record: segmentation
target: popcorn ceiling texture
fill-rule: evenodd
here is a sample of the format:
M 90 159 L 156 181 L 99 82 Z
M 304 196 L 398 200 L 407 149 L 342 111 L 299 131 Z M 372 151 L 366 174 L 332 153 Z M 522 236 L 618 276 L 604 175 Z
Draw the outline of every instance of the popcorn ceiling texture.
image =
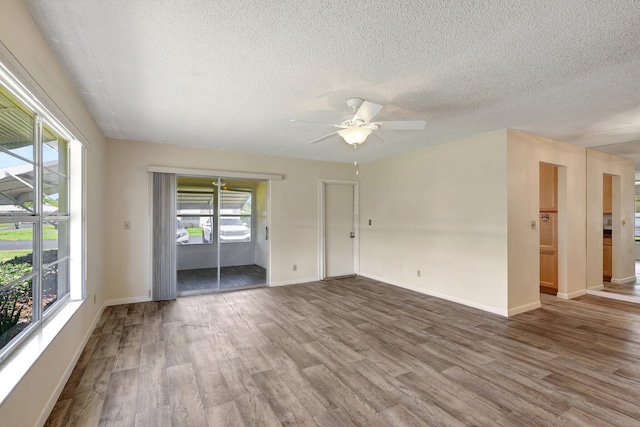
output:
M 304 0 L 287 1 L 135 0 L 25 0 L 29 10 L 104 133 L 111 138 L 191 145 L 324 160 L 367 162 L 507 127 L 590 147 L 640 140 L 640 2 L 631 0 L 426 1 Z M 376 120 L 427 120 L 427 129 L 418 132 L 378 131 L 385 144 L 371 138 L 355 152 L 337 136 L 317 145 L 305 143 L 335 130 L 330 126 L 350 111 L 344 100 L 355 95 L 386 106 Z M 321 122 L 316 124 L 290 123 L 291 118 Z

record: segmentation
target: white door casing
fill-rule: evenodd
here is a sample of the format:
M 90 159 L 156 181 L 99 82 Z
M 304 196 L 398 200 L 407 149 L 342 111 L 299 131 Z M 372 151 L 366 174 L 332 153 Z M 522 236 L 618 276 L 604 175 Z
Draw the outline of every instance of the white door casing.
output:
M 321 220 L 320 241 L 320 278 L 345 276 L 357 274 L 358 270 L 358 236 L 358 183 L 351 181 L 343 181 L 321 180 L 320 184 L 321 208 L 320 216 Z

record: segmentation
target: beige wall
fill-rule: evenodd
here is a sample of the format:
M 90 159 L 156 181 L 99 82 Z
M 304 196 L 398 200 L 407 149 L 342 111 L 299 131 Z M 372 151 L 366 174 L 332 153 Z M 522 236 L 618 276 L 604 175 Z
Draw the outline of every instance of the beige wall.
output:
M 635 210 L 635 174 L 633 161 L 592 150 L 586 150 L 587 158 L 587 240 L 586 244 L 587 252 L 587 288 L 601 288 L 603 281 L 603 240 L 602 236 L 603 200 L 603 174 L 614 175 L 613 181 L 612 250 L 612 282 L 626 283 L 635 281 L 635 241 L 634 232 Z
M 147 169 L 149 165 L 212 170 L 280 174 L 284 175 L 284 180 L 271 182 L 271 216 L 270 239 L 271 285 L 277 285 L 318 280 L 318 182 L 319 178 L 336 179 L 354 179 L 354 166 L 345 164 L 273 157 L 244 153 L 237 153 L 163 144 L 110 140 L 108 147 L 107 163 L 109 183 L 106 193 L 107 206 L 104 226 L 107 231 L 107 241 L 109 257 L 109 268 L 107 272 L 108 293 L 107 300 L 130 300 L 148 298 L 151 282 L 151 234 L 150 183 Z M 123 230 L 124 220 L 131 221 L 131 230 Z M 299 267 L 293 272 L 294 263 Z
M 442 145 L 401 156 L 361 166 L 360 179 L 361 208 L 360 213 L 361 247 L 360 274 L 396 285 L 505 315 L 507 311 L 507 130 L 503 130 Z M 421 270 L 421 277 L 417 277 L 417 270 Z
M 571 298 L 585 293 L 586 249 L 585 227 L 586 223 L 585 175 L 586 165 L 586 150 L 581 147 L 513 130 L 508 130 L 509 194 L 509 306 L 510 314 L 515 314 L 539 306 L 539 166 L 541 162 L 559 166 L 558 200 L 559 206 L 559 289 L 558 296 L 562 298 Z M 536 221 L 536 230 L 531 230 L 531 221 Z
M 30 90 L 36 93 L 47 93 L 51 100 L 40 99 L 45 103 L 54 102 L 82 134 L 81 138 L 92 145 L 88 156 L 88 201 L 87 226 L 88 230 L 87 253 L 87 286 L 89 297 L 85 302 L 0 407 L 0 425 L 27 426 L 36 425 L 38 418 L 47 414 L 55 400 L 54 393 L 84 339 L 88 334 L 101 306 L 104 294 L 103 277 L 104 273 L 103 226 L 103 215 L 104 167 L 105 147 L 106 141 L 64 73 L 21 1 L 17 0 L 4 0 L 0 17 L 0 40 L 10 55 L 12 70 Z M 93 294 L 97 295 L 97 302 L 93 303 Z

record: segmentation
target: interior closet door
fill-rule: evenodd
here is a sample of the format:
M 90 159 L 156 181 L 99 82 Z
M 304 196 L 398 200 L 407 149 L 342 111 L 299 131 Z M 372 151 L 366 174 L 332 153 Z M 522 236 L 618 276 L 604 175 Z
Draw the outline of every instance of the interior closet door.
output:
M 331 183 L 324 183 L 324 278 L 347 276 L 356 274 L 355 265 L 356 242 L 355 199 L 355 185 L 351 184 Z

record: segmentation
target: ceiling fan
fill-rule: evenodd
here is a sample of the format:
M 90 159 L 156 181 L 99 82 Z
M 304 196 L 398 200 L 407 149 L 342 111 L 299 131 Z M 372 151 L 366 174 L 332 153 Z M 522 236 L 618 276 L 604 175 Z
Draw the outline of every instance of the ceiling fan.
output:
M 337 134 L 343 138 L 347 143 L 356 147 L 364 142 L 368 136 L 378 129 L 385 130 L 423 130 L 426 126 L 426 121 L 422 120 L 412 121 L 384 121 L 374 122 L 370 121 L 384 108 L 382 105 L 367 101 L 361 98 L 354 97 L 346 100 L 347 105 L 352 108 L 354 113 L 353 117 L 348 117 L 339 124 L 333 124 L 333 126 L 341 129 L 316 139 L 309 142 L 309 144 L 317 143 L 325 140 Z M 297 121 L 296 119 L 291 121 Z M 376 135 L 380 140 L 380 137 Z

